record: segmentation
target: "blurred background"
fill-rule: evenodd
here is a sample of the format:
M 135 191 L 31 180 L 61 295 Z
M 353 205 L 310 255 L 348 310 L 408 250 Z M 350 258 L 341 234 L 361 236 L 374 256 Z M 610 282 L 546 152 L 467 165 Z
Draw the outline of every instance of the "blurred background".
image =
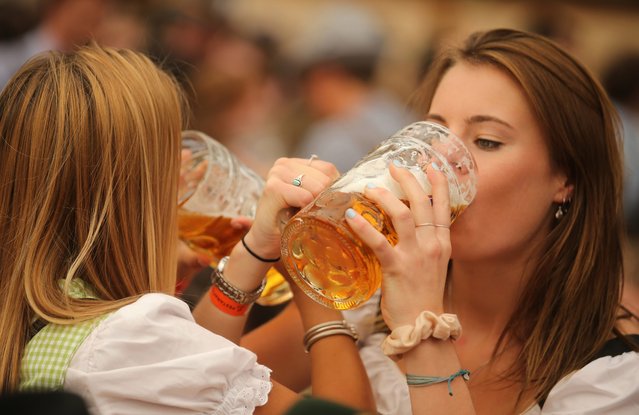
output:
M 440 46 L 459 41 L 474 31 L 499 27 L 517 28 L 537 32 L 556 40 L 590 68 L 603 83 L 620 111 L 625 130 L 626 184 L 626 213 L 630 238 L 627 271 L 630 283 L 639 285 L 636 238 L 639 233 L 639 72 L 639 0 L 310 0 L 0 0 L 0 87 L 6 83 L 14 71 L 31 55 L 47 49 L 70 50 L 93 39 L 101 44 L 144 51 L 181 81 L 191 104 L 189 127 L 203 131 L 229 147 L 242 161 L 263 175 L 278 156 L 319 156 L 335 163 L 344 172 L 378 143 L 400 127 L 420 117 L 406 105 Z M 639 308 L 637 292 L 628 289 L 629 300 Z

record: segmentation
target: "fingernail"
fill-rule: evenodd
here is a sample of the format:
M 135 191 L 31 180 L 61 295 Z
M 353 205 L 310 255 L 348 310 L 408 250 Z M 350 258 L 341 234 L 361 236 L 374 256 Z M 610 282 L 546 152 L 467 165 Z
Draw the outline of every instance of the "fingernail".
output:
M 436 171 L 440 171 L 440 169 L 436 163 L 434 162 L 431 163 L 432 168 Z
M 401 161 L 397 159 L 395 159 L 394 158 L 393 163 L 396 167 L 403 167 Z
M 372 189 L 377 187 L 375 183 L 369 182 L 371 183 L 367 183 L 366 186 L 367 188 Z
M 356 213 L 354 209 L 350 208 L 346 210 L 345 215 L 346 217 L 351 219 L 355 217 L 356 215 Z

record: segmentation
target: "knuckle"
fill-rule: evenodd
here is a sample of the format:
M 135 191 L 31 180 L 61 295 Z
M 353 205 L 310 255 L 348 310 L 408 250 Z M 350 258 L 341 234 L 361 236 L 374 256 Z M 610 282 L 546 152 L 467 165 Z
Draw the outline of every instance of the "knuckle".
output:
M 412 220 L 413 218 L 412 212 L 406 207 L 400 210 L 394 215 L 395 219 L 401 221 L 405 221 Z
M 436 207 L 447 207 L 449 204 L 448 198 L 443 196 L 442 197 L 434 198 L 433 199 L 433 206 Z
M 424 247 L 423 251 L 427 256 L 432 257 L 439 257 L 442 255 L 443 251 L 442 246 L 439 242 L 435 240 L 431 240 L 424 244 Z
M 374 242 L 371 245 L 371 249 L 376 252 L 383 252 L 387 245 L 387 241 L 383 238 L 376 238 Z
M 284 157 L 280 157 L 275 161 L 274 165 L 277 166 L 286 165 L 291 160 L 288 158 Z
M 332 181 L 330 177 L 325 175 L 323 175 L 319 178 L 319 182 L 320 184 L 322 189 L 323 189 L 329 186 L 329 185 Z
M 267 180 L 276 177 L 282 177 L 284 176 L 284 172 L 287 171 L 287 170 L 282 163 L 277 163 L 280 161 L 278 160 L 269 171 L 268 175 L 267 176 Z
M 328 169 L 329 176 L 333 177 L 337 177 L 340 174 L 336 166 L 330 163 L 328 163 Z

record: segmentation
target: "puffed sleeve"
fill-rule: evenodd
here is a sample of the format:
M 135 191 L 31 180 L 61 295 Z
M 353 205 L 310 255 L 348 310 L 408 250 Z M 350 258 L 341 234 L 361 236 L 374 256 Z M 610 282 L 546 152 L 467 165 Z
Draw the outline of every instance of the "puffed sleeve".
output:
M 541 414 L 556 415 L 579 414 L 586 415 L 605 414 L 622 415 L 639 414 L 639 353 L 633 352 L 628 352 L 615 356 L 608 356 L 597 359 L 565 378 L 552 389 L 542 409 Z
M 253 353 L 203 328 L 195 323 L 186 304 L 175 298 L 161 294 L 148 294 L 114 313 L 104 320 L 81 345 L 72 360 L 67 372 L 64 388 L 78 393 L 85 398 L 92 414 L 225 414 L 252 414 L 256 406 L 265 404 L 271 388 L 269 369 L 257 363 Z

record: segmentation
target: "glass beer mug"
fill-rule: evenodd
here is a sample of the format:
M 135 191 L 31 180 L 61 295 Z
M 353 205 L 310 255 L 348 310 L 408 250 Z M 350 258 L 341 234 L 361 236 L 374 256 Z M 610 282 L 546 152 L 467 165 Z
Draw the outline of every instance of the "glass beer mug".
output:
M 264 183 L 262 178 L 235 158 L 223 145 L 202 132 L 192 130 L 182 131 L 182 159 L 178 197 L 178 235 L 193 249 L 203 251 L 215 258 L 219 259 L 229 254 L 233 247 L 239 242 L 245 231 L 231 226 L 231 219 L 238 217 L 255 218 L 257 203 L 263 191 Z M 257 302 L 262 305 L 276 305 L 288 300 L 293 296 L 287 281 L 272 267 L 267 274 L 267 282 L 261 298 Z
M 386 140 L 318 196 L 312 203 L 301 210 L 285 225 L 282 237 L 282 257 L 287 271 L 306 294 L 325 306 L 336 309 L 348 309 L 356 307 L 366 301 L 381 285 L 381 271 L 379 262 L 373 253 L 354 233 L 344 219 L 345 210 L 352 207 L 388 239 L 393 245 L 397 243 L 397 235 L 388 215 L 362 194 L 368 182 L 390 190 L 400 199 L 408 202 L 399 184 L 391 178 L 388 165 L 396 160 L 415 175 L 426 192 L 430 194 L 430 186 L 426 174 L 426 167 L 435 163 L 448 179 L 452 220 L 459 216 L 472 201 L 476 193 L 473 157 L 460 140 L 444 127 L 434 123 L 421 121 L 414 123 L 402 129 Z

